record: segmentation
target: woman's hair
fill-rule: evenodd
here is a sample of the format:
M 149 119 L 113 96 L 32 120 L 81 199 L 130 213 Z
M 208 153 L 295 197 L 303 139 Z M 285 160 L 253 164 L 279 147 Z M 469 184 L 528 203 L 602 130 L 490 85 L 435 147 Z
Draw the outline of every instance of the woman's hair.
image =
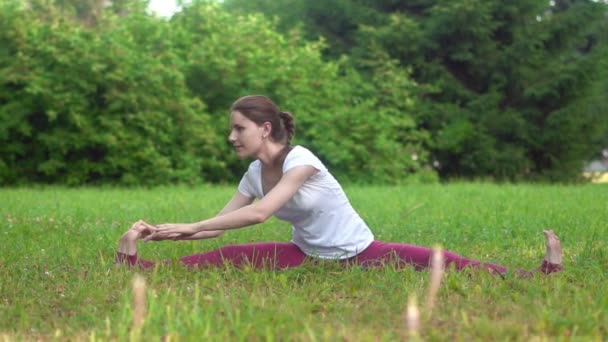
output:
M 289 145 L 295 132 L 295 126 L 292 113 L 280 111 L 279 107 L 268 97 L 260 95 L 249 95 L 237 99 L 230 108 L 230 112 L 237 111 L 252 121 L 261 126 L 267 121 L 272 125 L 271 136 L 274 141 Z

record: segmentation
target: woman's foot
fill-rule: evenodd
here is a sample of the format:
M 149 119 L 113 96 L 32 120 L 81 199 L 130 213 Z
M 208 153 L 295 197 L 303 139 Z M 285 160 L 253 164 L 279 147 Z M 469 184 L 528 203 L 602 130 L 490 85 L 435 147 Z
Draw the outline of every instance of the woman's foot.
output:
M 137 254 L 137 241 L 141 233 L 135 230 L 131 229 L 122 235 L 119 242 L 117 250 L 119 254 L 120 253 L 127 255 L 133 255 Z
M 547 274 L 563 270 L 562 257 L 562 250 L 561 243 L 557 235 L 551 230 L 546 230 L 542 233 L 544 233 L 546 240 L 546 253 L 541 266 L 540 269 L 542 272 Z
M 555 233 L 551 230 L 546 230 L 542 233 L 544 233 L 546 240 L 546 252 L 544 260 L 552 264 L 557 264 L 562 265 L 562 252 L 561 243 L 559 239 Z
M 555 233 L 551 230 L 543 230 L 546 240 L 546 253 L 541 265 L 529 271 L 523 270 L 518 270 L 517 275 L 523 278 L 529 278 L 540 272 L 548 274 L 563 270 L 562 259 L 562 253 L 561 242 Z
M 138 221 L 126 232 L 120 237 L 117 251 L 116 264 L 126 264 L 129 266 L 133 266 L 137 264 L 145 268 L 152 267 L 153 263 L 138 259 L 137 254 L 137 240 L 142 238 L 149 233 L 147 227 L 146 227 Z
M 118 252 L 128 255 L 135 255 L 137 252 L 137 240 L 142 238 L 149 234 L 149 229 L 140 221 L 138 221 L 132 225 L 130 229 L 121 236 L 118 247 Z

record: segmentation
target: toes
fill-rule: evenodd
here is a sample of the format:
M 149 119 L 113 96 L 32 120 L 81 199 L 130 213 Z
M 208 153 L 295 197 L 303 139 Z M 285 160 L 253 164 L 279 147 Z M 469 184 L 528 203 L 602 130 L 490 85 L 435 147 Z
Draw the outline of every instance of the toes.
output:
M 559 237 L 555 234 L 553 230 L 543 230 L 543 234 L 549 239 L 554 239 L 559 241 Z

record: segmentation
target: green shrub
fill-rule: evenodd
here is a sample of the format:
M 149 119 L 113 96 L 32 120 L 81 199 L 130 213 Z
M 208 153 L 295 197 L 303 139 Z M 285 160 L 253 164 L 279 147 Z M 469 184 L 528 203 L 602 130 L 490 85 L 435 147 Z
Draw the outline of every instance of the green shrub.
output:
M 214 117 L 216 131 L 227 134 L 228 120 L 227 109 L 236 97 L 248 94 L 265 94 L 274 99 L 281 108 L 294 114 L 297 128 L 294 143 L 307 146 L 317 153 L 340 178 L 358 182 L 398 182 L 426 165 L 428 154 L 422 146 L 427 136 L 417 128 L 410 114 L 413 101 L 411 91 L 414 86 L 407 73 L 396 67 L 395 62 L 384 56 L 376 61 L 377 73 L 372 81 L 365 80 L 351 67 L 347 58 L 331 62 L 324 61 L 322 57 L 323 42 L 306 42 L 296 30 L 284 35 L 277 32 L 272 21 L 258 14 L 236 15 L 222 10 L 220 6 L 197 1 L 172 19 L 175 37 L 173 41 L 180 45 L 179 51 L 184 53 L 185 72 L 191 91 L 205 103 Z M 244 165 L 228 152 L 229 148 L 221 138 L 216 148 L 223 149 L 227 167 L 235 178 L 241 177 Z M 225 180 L 224 170 L 218 170 L 217 180 Z
M 0 135 L 0 149 L 4 166 L 0 170 L 0 183 L 39 182 L 74 184 L 105 182 L 128 184 L 151 184 L 171 182 L 199 181 L 201 168 L 207 163 L 202 157 L 214 135 L 200 102 L 190 96 L 182 75 L 175 67 L 179 62 L 167 39 L 168 23 L 149 16 L 135 6 L 125 18 L 107 12 L 95 28 L 84 27 L 67 14 L 50 5 L 36 10 L 22 10 L 10 2 L 3 1 L 1 10 L 5 27 L 0 34 L 1 45 L 11 52 L 3 57 L 2 82 L 0 86 L 0 116 L 2 120 Z
M 275 30 L 273 21 L 260 15 L 234 16 L 212 2 L 196 1 L 170 20 L 146 14 L 144 1 L 95 11 L 93 6 L 79 6 L 73 11 L 69 1 L 60 3 L 33 1 L 29 8 L 22 7 L 17 0 L 1 0 L 0 97 L 0 184 L 38 182 L 71 184 L 108 183 L 134 185 L 233 181 L 240 178 L 248 161 L 238 161 L 227 142 L 229 119 L 228 108 L 236 98 L 249 94 L 265 94 L 274 99 L 283 109 L 295 113 L 297 129 L 295 143 L 306 145 L 319 155 L 339 178 L 356 182 L 399 182 L 427 166 L 428 153 L 424 149 L 428 135 L 419 130 L 411 116 L 413 84 L 408 74 L 387 56 L 377 56 L 372 79 L 364 79 L 351 67 L 348 58 L 326 63 L 322 57 L 323 42 L 306 42 L 297 31 L 282 35 Z

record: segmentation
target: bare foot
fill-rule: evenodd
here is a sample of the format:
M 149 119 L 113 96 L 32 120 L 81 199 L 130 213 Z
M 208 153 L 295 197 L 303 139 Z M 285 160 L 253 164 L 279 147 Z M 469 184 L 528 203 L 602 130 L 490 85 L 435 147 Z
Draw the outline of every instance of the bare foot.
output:
M 137 240 L 141 238 L 145 235 L 147 228 L 138 221 L 126 232 L 120 238 L 118 247 L 117 251 L 124 254 L 129 255 L 135 255 L 137 252 Z
M 137 240 L 140 234 L 139 232 L 133 230 L 129 230 L 121 236 L 119 242 L 117 251 L 124 254 L 129 255 L 135 255 L 137 252 Z
M 544 230 L 543 232 L 545 236 L 546 240 L 546 252 L 544 260 L 551 264 L 556 265 L 562 265 L 562 252 L 561 243 L 557 235 L 551 230 Z
M 551 230 L 543 230 L 546 240 L 546 253 L 541 265 L 529 271 L 523 270 L 518 270 L 517 275 L 524 278 L 532 277 L 534 274 L 539 273 L 549 274 L 563 270 L 562 259 L 562 253 L 561 242 L 555 233 Z

